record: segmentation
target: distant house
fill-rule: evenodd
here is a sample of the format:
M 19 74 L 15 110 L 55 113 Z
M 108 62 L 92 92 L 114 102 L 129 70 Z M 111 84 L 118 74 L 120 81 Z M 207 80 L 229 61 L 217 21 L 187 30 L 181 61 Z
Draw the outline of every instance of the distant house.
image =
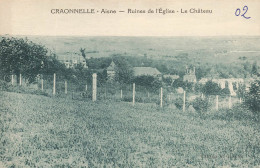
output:
M 83 67 L 84 68 L 88 68 L 87 64 L 85 60 L 79 60 L 73 59 L 75 60 L 64 60 L 60 62 L 63 62 L 67 69 L 68 68 L 75 68 L 76 66 L 81 64 Z
M 87 64 L 86 59 L 81 56 L 80 54 L 71 52 L 66 52 L 68 53 L 64 53 L 64 55 L 61 55 L 59 61 L 63 63 L 66 67 L 67 68 L 74 68 L 78 65 L 82 65 L 84 69 L 85 68 L 88 68 Z
M 106 70 L 107 70 L 108 81 L 109 80 L 114 80 L 115 78 L 116 71 L 114 70 L 116 70 L 116 66 L 113 60 L 111 63 Z
M 160 80 L 162 80 L 162 76 L 161 72 L 159 72 L 156 68 L 150 67 L 135 67 L 133 68 L 134 74 L 135 77 L 140 76 L 152 76 Z
M 195 73 L 195 68 L 194 66 L 193 70 L 187 67 L 186 66 L 186 71 L 184 76 L 183 77 L 183 81 L 191 82 L 192 83 L 196 83 L 197 81 Z
M 204 84 L 203 85 L 207 83 L 208 81 L 208 79 L 206 78 L 201 78 L 198 83 L 200 84 Z

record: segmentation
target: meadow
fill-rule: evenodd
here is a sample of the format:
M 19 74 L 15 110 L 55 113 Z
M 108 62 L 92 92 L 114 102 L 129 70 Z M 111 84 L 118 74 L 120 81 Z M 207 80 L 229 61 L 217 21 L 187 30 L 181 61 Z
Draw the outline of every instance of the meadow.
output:
M 101 100 L 96 102 L 74 100 L 62 97 L 49 97 L 38 95 L 0 91 L 0 167 L 260 167 L 260 137 L 259 120 L 249 111 L 236 107 L 231 110 L 209 111 L 204 114 L 200 114 L 190 111 L 183 112 L 176 109 L 164 108 L 148 104 L 137 104 L 133 107 L 131 103 Z

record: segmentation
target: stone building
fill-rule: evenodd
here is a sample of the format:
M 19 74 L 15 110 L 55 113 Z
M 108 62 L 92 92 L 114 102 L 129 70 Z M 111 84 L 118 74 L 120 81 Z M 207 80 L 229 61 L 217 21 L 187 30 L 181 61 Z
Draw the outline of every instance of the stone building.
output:
M 111 63 L 106 70 L 107 70 L 107 74 L 108 80 L 114 80 L 115 78 L 116 70 L 116 66 L 113 60 Z
M 186 65 L 186 69 L 185 74 L 183 77 L 183 81 L 191 82 L 192 83 L 196 83 L 197 81 L 195 73 L 195 67 L 193 67 L 193 71 L 190 67 L 189 69 Z

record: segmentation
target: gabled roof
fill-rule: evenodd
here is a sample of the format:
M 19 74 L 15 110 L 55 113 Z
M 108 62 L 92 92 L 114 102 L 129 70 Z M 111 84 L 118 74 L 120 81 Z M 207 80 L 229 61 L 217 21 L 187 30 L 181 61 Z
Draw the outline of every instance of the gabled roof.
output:
M 179 76 L 177 75 L 171 75 L 167 74 L 162 76 L 164 76 L 164 78 L 170 78 L 174 80 L 179 78 Z
M 115 66 L 116 66 L 114 62 L 112 61 L 108 68 L 107 67 L 107 71 L 114 71 L 115 70 Z
M 148 67 L 135 67 L 133 68 L 134 72 L 135 77 L 136 76 L 140 76 L 144 75 L 153 76 L 161 75 L 161 74 L 156 68 Z

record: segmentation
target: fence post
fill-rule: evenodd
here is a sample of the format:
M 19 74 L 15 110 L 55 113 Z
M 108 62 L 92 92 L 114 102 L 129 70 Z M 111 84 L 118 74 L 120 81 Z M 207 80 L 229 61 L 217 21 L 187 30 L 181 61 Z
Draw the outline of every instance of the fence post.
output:
M 216 109 L 218 112 L 218 95 L 216 95 Z
M 229 96 L 229 109 L 233 108 L 232 107 L 231 96 Z
M 96 100 L 97 86 L 97 74 L 95 73 L 91 76 L 93 76 L 93 92 L 92 99 L 94 103 Z
M 53 83 L 53 95 L 57 94 L 56 93 L 56 74 L 54 72 Z
M 11 78 L 11 83 L 13 86 L 14 82 L 14 77 L 12 73 Z
M 105 99 L 107 99 L 107 85 L 105 85 Z
M 159 98 L 160 100 L 161 93 L 160 92 L 160 88 L 159 90 Z
M 122 89 L 121 90 L 121 96 L 120 94 L 122 100 L 123 96 Z
M 135 104 L 135 83 L 133 83 L 133 107 Z
M 185 101 L 186 97 L 186 92 L 184 90 L 183 94 L 184 92 L 183 99 L 183 112 L 185 112 L 185 108 L 186 104 L 185 106 L 186 100 Z
M 86 83 L 85 90 L 86 92 L 88 88 Z
M 161 89 L 160 94 L 161 92 L 160 97 L 160 106 L 162 109 L 163 101 L 163 88 L 161 86 Z
M 19 84 L 21 87 L 22 83 L 22 75 L 20 74 Z
M 41 89 L 43 92 L 43 79 L 41 79 Z
M 67 81 L 65 79 L 65 94 L 67 94 Z

